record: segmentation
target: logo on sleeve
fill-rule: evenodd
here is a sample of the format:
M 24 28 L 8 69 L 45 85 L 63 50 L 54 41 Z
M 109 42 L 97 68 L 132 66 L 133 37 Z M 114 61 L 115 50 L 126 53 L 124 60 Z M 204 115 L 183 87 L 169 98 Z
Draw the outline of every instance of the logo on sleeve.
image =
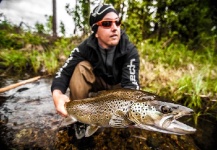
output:
M 67 67 L 67 66 L 69 63 L 73 58 L 73 56 L 72 56 L 74 52 L 79 52 L 79 49 L 78 48 L 74 48 L 71 53 L 69 58 L 67 59 L 65 63 L 59 70 L 56 74 L 55 78 L 57 78 L 61 77 L 61 74 L 63 70 L 63 68 Z
M 135 76 L 136 72 L 135 67 L 137 66 L 134 65 L 135 59 L 131 59 L 130 61 L 130 65 L 127 65 L 128 69 L 129 67 L 130 80 L 132 83 L 132 84 L 137 85 L 138 88 L 138 84 L 136 80 L 136 74 Z

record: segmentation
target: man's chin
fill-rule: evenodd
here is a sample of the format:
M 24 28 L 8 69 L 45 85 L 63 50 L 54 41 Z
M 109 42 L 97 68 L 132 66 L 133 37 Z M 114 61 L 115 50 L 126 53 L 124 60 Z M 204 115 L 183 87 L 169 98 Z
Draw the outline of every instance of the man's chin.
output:
M 112 41 L 109 45 L 112 47 L 118 45 L 119 41 Z

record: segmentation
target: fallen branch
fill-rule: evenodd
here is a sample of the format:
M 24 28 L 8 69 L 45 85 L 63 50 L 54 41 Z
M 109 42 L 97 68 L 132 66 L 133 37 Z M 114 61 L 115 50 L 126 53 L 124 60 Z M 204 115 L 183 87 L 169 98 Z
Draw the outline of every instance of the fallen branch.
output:
M 15 88 L 22 85 L 36 81 L 42 77 L 40 76 L 36 76 L 38 77 L 31 78 L 17 83 L 13 84 L 10 85 L 3 88 L 0 88 L 0 93 L 2 93 Z

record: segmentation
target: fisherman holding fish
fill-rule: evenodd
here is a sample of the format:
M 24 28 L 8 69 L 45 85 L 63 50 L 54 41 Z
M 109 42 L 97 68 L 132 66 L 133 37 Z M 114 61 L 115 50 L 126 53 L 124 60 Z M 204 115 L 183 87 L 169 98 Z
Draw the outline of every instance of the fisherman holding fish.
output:
M 121 21 L 117 12 L 112 5 L 104 4 L 99 4 L 93 11 L 90 15 L 89 24 L 93 32 L 92 34 L 79 45 L 73 49 L 69 57 L 66 61 L 64 65 L 60 68 L 53 80 L 51 88 L 53 99 L 57 112 L 64 117 L 69 116 L 65 108 L 65 103 L 69 102 L 70 100 L 74 100 L 87 98 L 89 93 L 104 90 L 114 89 L 121 88 L 134 89 L 139 90 L 139 55 L 136 47 L 129 41 L 128 37 L 125 32 L 121 28 Z M 70 97 L 64 94 L 69 86 L 70 92 Z

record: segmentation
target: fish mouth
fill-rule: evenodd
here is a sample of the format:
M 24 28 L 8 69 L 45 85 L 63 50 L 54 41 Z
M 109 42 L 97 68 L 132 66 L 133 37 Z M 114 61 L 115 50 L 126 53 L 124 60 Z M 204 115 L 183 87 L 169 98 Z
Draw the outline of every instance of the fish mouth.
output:
M 173 120 L 174 118 L 176 120 L 185 116 L 189 116 L 194 115 L 192 114 L 194 113 L 192 109 L 191 111 L 178 113 L 173 116 Z
M 192 134 L 197 131 L 196 130 L 196 129 L 184 123 L 181 123 L 183 122 L 176 120 L 181 118 L 183 118 L 181 117 L 192 115 L 192 112 L 189 112 L 184 114 L 170 115 L 165 117 L 160 120 L 159 127 L 164 130 L 165 130 L 165 133 L 177 134 L 180 135 L 188 134 Z
M 161 120 L 157 121 L 152 124 L 147 124 L 137 123 L 133 126 L 135 127 L 148 130 L 150 131 L 154 131 L 168 134 L 183 135 L 188 134 L 192 134 L 196 132 L 196 129 L 186 124 L 182 123 L 182 122 L 177 120 L 177 119 L 187 115 L 189 114 L 179 114 L 177 115 L 172 115 L 164 116 Z

